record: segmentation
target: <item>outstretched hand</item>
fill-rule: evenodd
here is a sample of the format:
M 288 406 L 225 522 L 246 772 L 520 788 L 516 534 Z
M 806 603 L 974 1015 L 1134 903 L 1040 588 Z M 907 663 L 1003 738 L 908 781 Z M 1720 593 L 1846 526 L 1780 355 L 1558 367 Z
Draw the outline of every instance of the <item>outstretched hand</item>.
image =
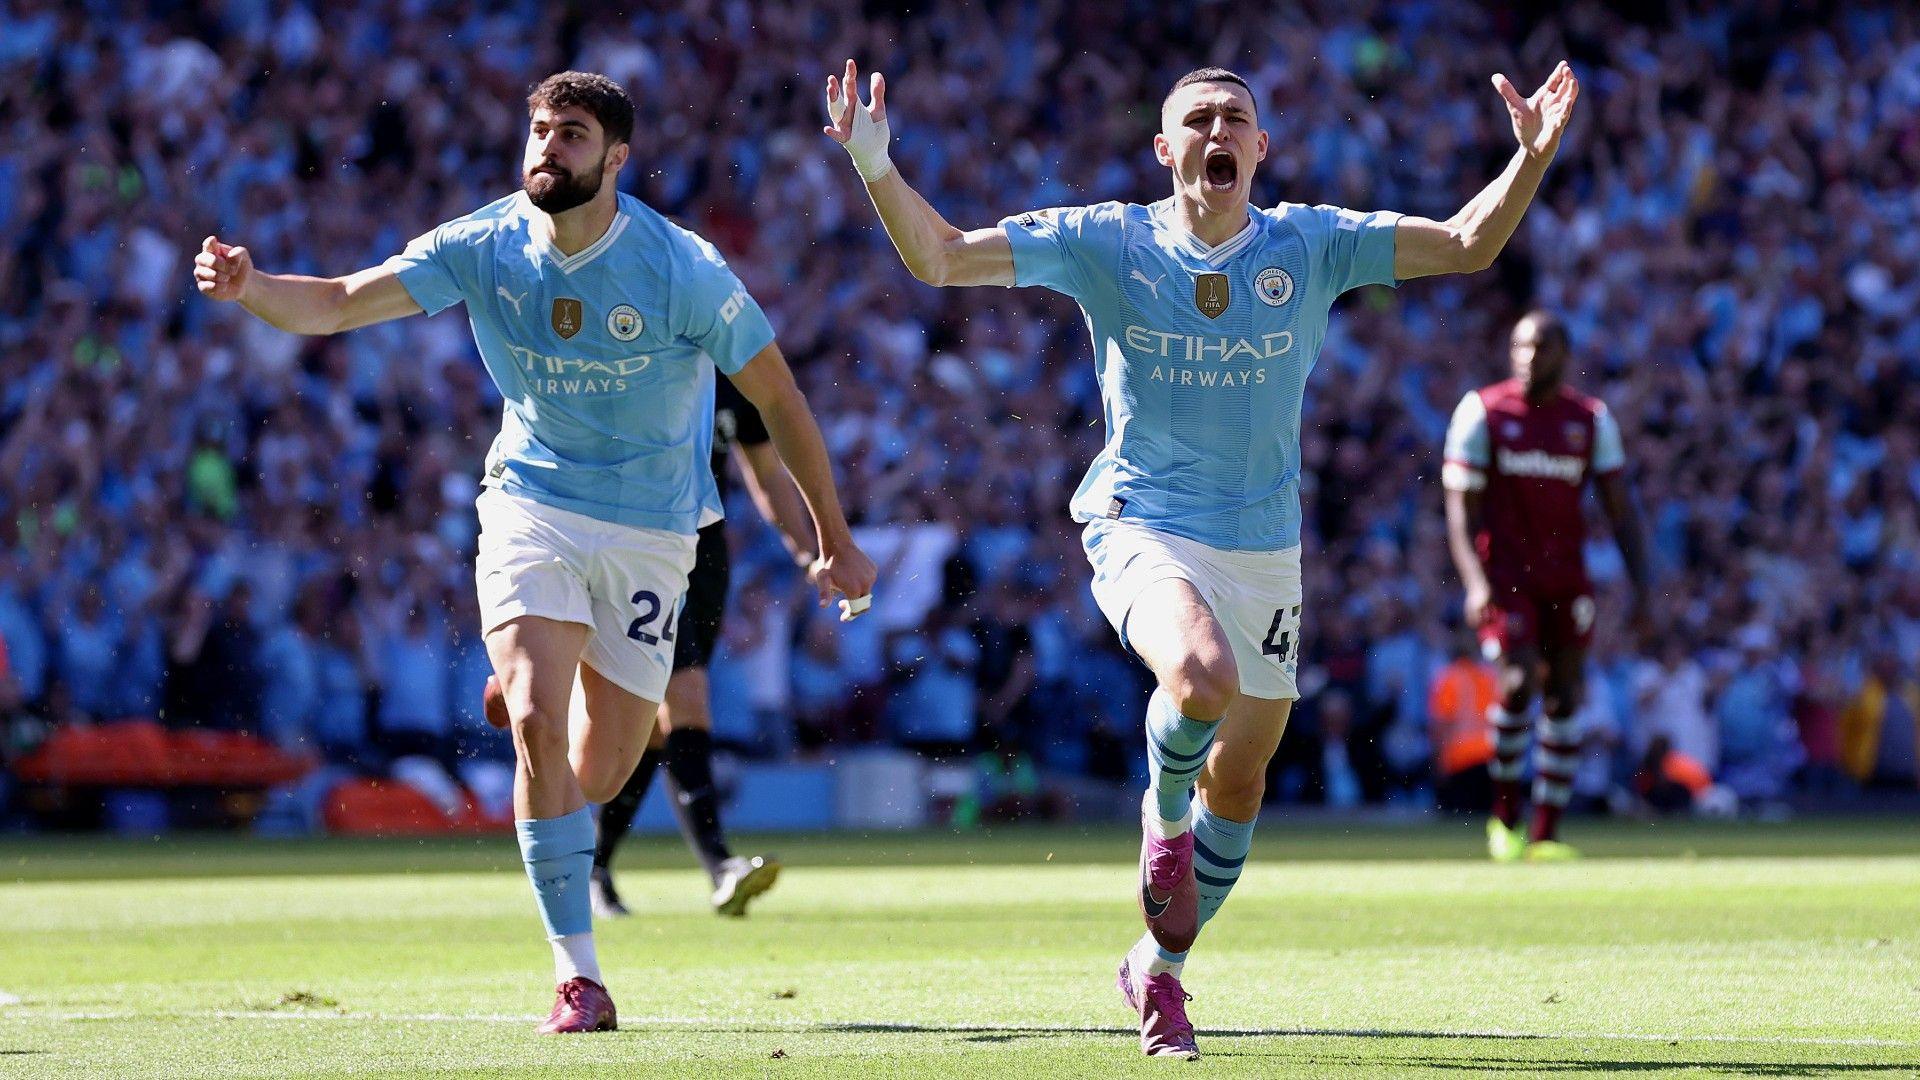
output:
M 1532 155 L 1551 155 L 1556 152 L 1562 135 L 1572 115 L 1572 109 L 1579 92 L 1579 82 L 1567 62 L 1561 61 L 1548 78 L 1530 97 L 1523 98 L 1504 74 L 1496 74 L 1491 78 L 1509 112 L 1515 137 L 1523 150 Z
M 885 107 L 885 78 L 877 72 L 872 74 L 869 89 L 870 104 L 861 104 L 858 99 L 858 71 L 855 62 L 850 59 L 845 63 L 844 77 L 827 76 L 827 114 L 831 123 L 823 128 L 823 132 L 848 150 L 863 178 L 869 183 L 879 180 L 891 169 L 888 148 L 890 133 Z
M 204 239 L 200 251 L 194 259 L 194 276 L 197 290 L 207 298 L 218 301 L 236 301 L 242 297 L 252 270 L 251 256 L 245 247 L 227 245 L 210 235 Z

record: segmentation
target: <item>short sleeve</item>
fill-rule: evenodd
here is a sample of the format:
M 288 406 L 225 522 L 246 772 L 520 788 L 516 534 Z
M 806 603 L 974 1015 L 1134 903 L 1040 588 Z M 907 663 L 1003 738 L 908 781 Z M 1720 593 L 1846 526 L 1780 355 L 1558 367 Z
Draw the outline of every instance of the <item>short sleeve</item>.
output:
M 1090 272 L 1101 266 L 1116 267 L 1124 221 L 1124 203 L 1106 203 L 1090 206 L 1037 210 L 1006 218 L 999 224 L 1011 243 L 1017 287 L 1042 286 L 1078 299 L 1089 293 L 1089 283 L 1098 279 Z
M 473 281 L 473 243 L 448 225 L 442 225 L 412 240 L 402 252 L 386 260 L 382 267 L 393 272 L 416 303 L 430 316 L 465 299 Z
M 1604 404 L 1597 404 L 1591 471 L 1596 474 L 1612 473 L 1624 467 L 1625 463 L 1623 440 L 1617 421 Z
M 674 288 L 672 310 L 676 329 L 684 338 L 704 351 L 724 374 L 734 375 L 755 355 L 774 341 L 773 329 L 764 312 L 712 246 L 695 238 Z
M 1397 287 L 1399 282 L 1393 274 L 1397 230 L 1401 215 L 1386 211 L 1364 212 L 1322 205 L 1311 208 L 1323 247 L 1323 269 L 1327 276 L 1331 294 L 1336 295 L 1361 286 L 1375 284 Z
M 1445 440 L 1442 480 L 1445 489 L 1458 491 L 1478 491 L 1484 487 L 1491 455 L 1488 422 L 1484 401 L 1476 390 L 1467 394 L 1456 408 L 1450 421 Z

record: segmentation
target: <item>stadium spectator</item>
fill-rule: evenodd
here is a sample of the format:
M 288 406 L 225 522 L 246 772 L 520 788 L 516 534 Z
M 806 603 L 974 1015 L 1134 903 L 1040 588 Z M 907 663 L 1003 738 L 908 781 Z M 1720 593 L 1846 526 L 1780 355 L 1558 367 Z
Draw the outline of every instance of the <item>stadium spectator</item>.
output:
M 1883 650 L 1874 659 L 1872 668 L 1841 716 L 1842 749 L 1847 770 L 1858 781 L 1870 785 L 1911 788 L 1920 786 L 1920 681 L 1893 650 Z

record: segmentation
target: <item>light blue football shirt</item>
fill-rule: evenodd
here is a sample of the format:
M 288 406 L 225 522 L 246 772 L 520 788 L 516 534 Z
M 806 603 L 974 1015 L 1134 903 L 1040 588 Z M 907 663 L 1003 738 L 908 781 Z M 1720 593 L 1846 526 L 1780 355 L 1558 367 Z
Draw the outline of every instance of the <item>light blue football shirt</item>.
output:
M 488 455 L 485 482 L 506 492 L 609 522 L 691 534 L 722 515 L 710 467 L 715 366 L 731 376 L 774 339 L 768 320 L 711 244 L 622 193 L 615 218 L 600 241 L 568 257 L 553 246 L 546 221 L 519 192 L 416 238 L 386 265 L 428 315 L 464 301 L 479 353 L 505 400 L 503 426 Z
M 1398 215 L 1286 204 L 1270 210 L 1252 209 L 1247 229 L 1210 250 L 1177 222 L 1172 199 L 1146 206 L 1114 202 L 1021 214 L 1001 222 L 1012 245 L 1017 285 L 1052 288 L 1077 300 L 1091 328 L 1108 438 L 1071 501 L 1078 521 L 1108 518 L 1137 522 L 1224 550 L 1279 551 L 1300 543 L 1300 420 L 1306 381 L 1323 343 L 1330 305 L 1341 293 L 1364 284 L 1398 285 L 1392 274 Z

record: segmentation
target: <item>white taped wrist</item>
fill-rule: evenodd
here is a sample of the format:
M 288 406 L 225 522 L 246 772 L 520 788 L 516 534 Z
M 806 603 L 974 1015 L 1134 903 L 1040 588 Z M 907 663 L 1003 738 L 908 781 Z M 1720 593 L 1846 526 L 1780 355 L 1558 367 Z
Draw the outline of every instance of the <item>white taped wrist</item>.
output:
M 867 109 L 856 106 L 849 86 L 847 96 L 837 101 L 829 97 L 828 106 L 829 117 L 837 124 L 847 108 L 855 109 L 851 136 L 844 145 L 864 181 L 870 184 L 883 178 L 893 168 L 888 151 L 890 140 L 890 123 L 885 119 L 875 124 Z

